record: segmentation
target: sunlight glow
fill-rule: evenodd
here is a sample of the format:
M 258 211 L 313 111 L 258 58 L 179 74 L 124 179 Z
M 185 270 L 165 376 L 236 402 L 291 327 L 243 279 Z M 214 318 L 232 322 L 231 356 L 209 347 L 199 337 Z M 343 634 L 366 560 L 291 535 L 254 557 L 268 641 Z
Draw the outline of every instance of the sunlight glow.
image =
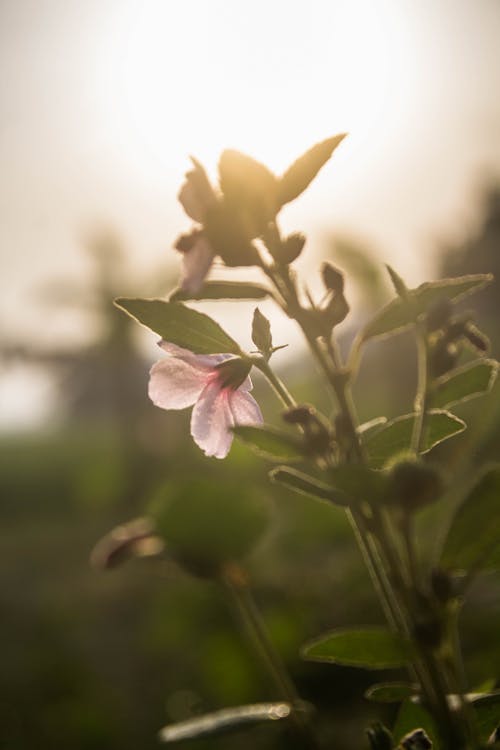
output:
M 157 2 L 146 4 L 120 1 L 109 18 L 101 59 L 96 55 L 103 106 L 115 140 L 134 162 L 147 160 L 152 172 L 185 168 L 187 154 L 193 153 L 212 166 L 221 150 L 229 146 L 251 153 L 278 171 L 311 143 L 340 131 L 350 131 L 355 158 L 366 158 L 366 145 L 374 158 L 373 141 L 384 129 L 394 130 L 411 106 L 412 79 L 416 76 L 411 55 L 411 36 L 407 15 L 389 0 L 374 4 L 368 0 L 347 2 L 271 3 L 260 0 L 251 4 L 188 0 L 183 3 Z M 348 154 L 351 168 L 353 153 Z

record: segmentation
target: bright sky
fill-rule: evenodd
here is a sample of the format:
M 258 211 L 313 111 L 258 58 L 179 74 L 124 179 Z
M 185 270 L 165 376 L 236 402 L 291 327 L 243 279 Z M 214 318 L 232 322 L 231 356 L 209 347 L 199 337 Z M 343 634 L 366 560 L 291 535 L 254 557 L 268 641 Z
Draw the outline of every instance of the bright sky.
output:
M 87 278 L 91 264 L 80 248 L 90 228 L 98 224 L 113 227 L 125 239 L 132 267 L 150 273 L 170 256 L 173 268 L 178 260 L 170 248 L 178 232 L 190 226 L 175 198 L 191 152 L 214 173 L 218 154 L 225 146 L 247 151 L 279 172 L 302 151 L 318 140 L 347 129 L 350 135 L 310 189 L 283 217 L 286 228 L 306 230 L 317 243 L 323 230 L 349 232 L 378 246 L 382 257 L 416 282 L 429 274 L 433 242 L 444 237 L 459 237 L 475 221 L 474 205 L 469 202 L 482 177 L 500 174 L 500 3 L 496 0 L 286 0 L 141 0 L 1 0 L 0 5 L 0 235 L 3 287 L 0 303 L 0 333 L 52 340 L 76 335 L 74 321 L 46 309 L 43 329 L 34 290 L 54 277 Z M 13 381 L 0 392 L 0 408 L 15 409 L 17 385 Z M 25 416 L 40 407 L 40 394 L 23 386 Z

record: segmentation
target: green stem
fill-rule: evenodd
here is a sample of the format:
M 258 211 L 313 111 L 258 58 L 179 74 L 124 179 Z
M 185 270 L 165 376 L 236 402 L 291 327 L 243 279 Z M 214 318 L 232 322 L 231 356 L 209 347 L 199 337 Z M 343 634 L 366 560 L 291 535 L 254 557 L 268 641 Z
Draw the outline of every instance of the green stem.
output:
M 261 371 L 267 379 L 286 408 L 292 408 L 298 405 L 282 381 L 274 372 L 267 361 L 261 357 L 257 357 L 252 360 L 255 367 Z
M 415 401 L 415 419 L 413 429 L 411 444 L 411 449 L 414 454 L 418 456 L 421 452 L 424 435 L 425 423 L 427 408 L 428 384 L 428 362 L 427 343 L 425 333 L 421 325 L 417 323 L 417 330 L 416 334 L 417 346 L 417 359 L 418 377 Z
M 248 585 L 245 573 L 237 566 L 227 566 L 222 572 L 220 580 L 225 590 L 229 594 L 243 627 L 247 634 L 255 652 L 261 662 L 263 667 L 274 683 L 281 699 L 290 704 L 292 710 L 291 719 L 307 750 L 318 750 L 319 746 L 312 732 L 304 707 L 304 703 L 301 699 L 291 678 L 283 662 L 274 647 L 269 637 L 267 630 Z

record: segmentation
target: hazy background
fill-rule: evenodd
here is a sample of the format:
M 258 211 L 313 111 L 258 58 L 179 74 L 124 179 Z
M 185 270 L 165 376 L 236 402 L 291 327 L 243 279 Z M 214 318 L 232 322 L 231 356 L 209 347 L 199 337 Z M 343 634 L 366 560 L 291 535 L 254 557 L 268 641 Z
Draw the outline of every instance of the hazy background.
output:
M 380 265 L 388 260 L 412 285 L 439 275 L 493 271 L 500 276 L 500 3 L 496 0 L 262 1 L 0 0 L 0 244 L 2 264 L 0 307 L 0 596 L 2 659 L 0 674 L 0 743 L 12 750 L 138 750 L 158 747 L 156 733 L 163 724 L 222 707 L 278 697 L 235 625 L 230 606 L 214 585 L 182 574 L 173 562 L 129 564 L 107 574 L 90 568 L 89 551 L 115 525 L 144 514 L 160 491 L 174 500 L 193 476 L 199 477 L 207 504 L 224 492 L 231 500 L 245 492 L 268 504 L 271 525 L 247 566 L 271 636 L 297 682 L 302 696 L 319 707 L 318 728 L 326 745 L 342 750 L 360 750 L 366 724 L 376 716 L 392 722 L 391 707 L 380 713 L 361 696 L 377 677 L 362 671 L 302 662 L 297 655 L 303 642 L 332 627 L 383 621 L 342 512 L 269 486 L 267 465 L 236 444 L 225 462 L 205 458 L 189 438 L 189 414 L 157 410 L 146 397 L 148 366 L 158 355 L 154 338 L 112 307 L 114 296 L 164 296 L 177 282 L 180 257 L 171 249 L 176 236 L 191 225 L 175 198 L 193 153 L 215 178 L 219 151 L 229 146 L 250 153 L 279 173 L 311 144 L 343 130 L 350 133 L 310 188 L 280 216 L 286 231 L 305 230 L 309 240 L 298 267 L 315 289 L 319 259 L 329 256 L 347 271 L 347 294 L 353 309 L 342 330 L 365 318 L 389 293 Z M 355 393 L 361 419 L 410 411 L 414 384 L 414 345 L 404 335 L 367 353 Z M 498 580 L 481 578 L 463 615 L 467 670 L 473 687 L 500 674 Z M 500 440 L 499 388 L 480 408 L 473 401 L 459 410 L 472 426 L 434 458 L 447 463 L 459 487 L 482 460 L 498 460 Z M 276 344 L 292 344 L 274 358 L 295 398 L 328 408 L 313 368 L 291 326 L 265 302 Z M 276 728 L 209 743 L 190 743 L 193 750 L 292 748 L 291 741 Z M 212 305 L 209 309 L 243 346 L 249 346 L 252 305 Z M 498 355 L 500 296 L 494 285 L 473 303 Z M 278 404 L 257 377 L 255 392 L 267 421 L 279 423 Z M 446 522 L 445 507 L 433 527 Z
M 170 248 L 179 231 L 189 225 L 175 198 L 191 153 L 199 157 L 214 175 L 218 153 L 227 146 L 248 152 L 279 172 L 312 143 L 340 131 L 351 134 L 309 192 L 282 214 L 286 228 L 305 230 L 310 237 L 309 258 L 322 252 L 322 232 L 347 233 L 363 241 L 415 282 L 435 273 L 436 242 L 457 241 L 472 231 L 478 219 L 478 190 L 498 177 L 500 165 L 500 60 L 500 5 L 496 0 L 368 1 L 257 2 L 135 2 L 131 0 L 1 0 L 0 5 L 0 240 L 3 286 L 0 302 L 0 334 L 9 341 L 72 344 L 88 341 L 90 320 L 75 309 L 40 304 L 40 290 L 55 279 L 85 283 L 93 276 L 92 264 L 82 248 L 99 227 L 113 230 L 124 244 L 130 294 L 145 294 L 144 274 L 157 276 L 157 294 L 173 285 L 163 269 L 170 267 L 174 276 L 180 259 Z M 27 371 L 4 372 L 0 384 L 0 422 L 5 428 L 44 420 L 50 396 L 41 374 Z

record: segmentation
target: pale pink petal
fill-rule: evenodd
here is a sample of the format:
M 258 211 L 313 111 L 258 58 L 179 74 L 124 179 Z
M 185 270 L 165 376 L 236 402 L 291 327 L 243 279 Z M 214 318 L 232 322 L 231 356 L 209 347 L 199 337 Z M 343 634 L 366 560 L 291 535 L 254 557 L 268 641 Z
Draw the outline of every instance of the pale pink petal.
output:
M 205 219 L 208 208 L 216 202 L 216 195 L 201 164 L 192 157 L 193 169 L 186 174 L 186 181 L 182 186 L 178 198 L 186 213 L 196 222 L 203 223 Z
M 234 424 L 242 425 L 263 424 L 263 417 L 259 406 L 251 394 L 240 389 L 229 392 L 229 404 Z
M 213 456 L 217 458 L 224 458 L 228 453 L 232 442 L 233 436 L 230 430 L 234 423 L 228 397 L 228 389 L 221 390 L 215 380 L 208 384 L 200 396 L 193 410 L 191 420 L 191 433 L 195 442 L 204 452 L 208 456 Z
M 161 349 L 171 356 L 176 357 L 186 362 L 196 369 L 213 371 L 217 365 L 235 356 L 231 354 L 220 354 L 206 355 L 196 354 L 189 350 L 161 339 L 158 343 Z
M 148 392 L 150 398 L 156 406 L 166 409 L 182 409 L 194 404 L 206 386 L 211 373 L 194 367 L 190 363 L 175 357 L 168 357 L 158 362 L 151 368 Z
M 181 287 L 186 293 L 195 294 L 199 291 L 212 264 L 214 257 L 214 253 L 208 240 L 204 235 L 200 235 L 193 247 L 189 250 L 183 253 L 183 276 L 181 280 Z

